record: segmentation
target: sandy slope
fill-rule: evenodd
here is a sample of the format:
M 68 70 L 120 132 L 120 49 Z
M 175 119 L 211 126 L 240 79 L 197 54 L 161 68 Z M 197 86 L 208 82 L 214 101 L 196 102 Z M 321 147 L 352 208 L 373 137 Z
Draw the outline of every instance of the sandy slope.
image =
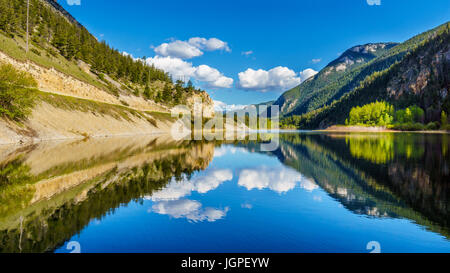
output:
M 30 118 L 22 125 L 4 120 L 0 120 L 0 144 L 23 143 L 31 143 L 43 141 L 65 139 L 82 139 L 88 137 L 103 137 L 133 135 L 151 134 L 169 132 L 171 124 L 170 123 L 156 120 L 156 127 L 144 118 L 140 118 L 135 116 L 129 116 L 130 120 L 126 120 L 122 118 L 115 118 L 111 116 L 92 112 L 72 111 L 57 108 L 44 102 L 36 106 Z

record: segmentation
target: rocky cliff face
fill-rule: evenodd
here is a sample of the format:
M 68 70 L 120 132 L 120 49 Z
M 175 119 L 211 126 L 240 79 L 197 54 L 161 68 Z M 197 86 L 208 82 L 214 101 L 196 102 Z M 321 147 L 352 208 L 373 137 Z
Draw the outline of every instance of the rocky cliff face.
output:
M 60 5 L 57 1 L 58 0 L 42 0 L 43 2 L 48 4 L 53 7 L 56 11 L 60 13 L 64 16 L 71 22 L 79 26 L 79 27 L 83 27 L 75 18 Z
M 418 103 L 426 112 L 427 120 L 439 120 L 440 114 L 442 110 L 448 111 L 450 104 L 450 98 L 449 94 L 450 86 L 450 51 L 449 44 L 450 40 L 448 34 L 441 42 L 437 41 L 426 46 L 415 52 L 406 58 L 403 65 L 399 66 L 397 73 L 390 78 L 386 88 L 388 96 L 391 100 L 407 105 L 412 101 Z

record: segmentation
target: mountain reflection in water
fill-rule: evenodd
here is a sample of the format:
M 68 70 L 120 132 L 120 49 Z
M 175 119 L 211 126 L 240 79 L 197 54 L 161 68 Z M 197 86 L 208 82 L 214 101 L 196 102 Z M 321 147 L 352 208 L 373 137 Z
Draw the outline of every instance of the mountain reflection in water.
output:
M 354 248 L 365 236 L 374 236 L 374 230 L 382 220 L 386 234 L 378 232 L 390 251 L 405 250 L 399 246 L 401 238 L 394 235 L 410 229 L 414 234 L 417 246 L 430 245 L 425 251 L 450 252 L 449 201 L 450 161 L 448 135 L 402 134 L 358 134 L 286 133 L 280 135 L 280 147 L 272 152 L 261 152 L 257 142 L 243 141 L 230 143 L 199 141 L 175 141 L 166 136 L 147 136 L 128 138 L 92 139 L 86 141 L 45 143 L 28 147 L 0 146 L 0 252 L 65 252 L 65 244 L 74 239 L 79 240 L 87 252 L 171 252 L 224 251 L 247 252 L 364 252 L 366 247 Z M 113 236 L 116 244 L 108 243 L 105 236 Z M 189 231 L 198 243 L 187 243 L 190 239 Z M 198 240 L 199 236 L 209 235 L 208 240 Z M 220 235 L 226 242 L 211 234 Z

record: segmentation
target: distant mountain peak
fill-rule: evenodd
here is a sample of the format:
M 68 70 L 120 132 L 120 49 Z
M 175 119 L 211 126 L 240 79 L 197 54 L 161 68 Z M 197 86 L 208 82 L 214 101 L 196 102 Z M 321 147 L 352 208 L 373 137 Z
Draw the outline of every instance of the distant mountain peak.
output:
M 59 4 L 57 0 L 42 0 L 42 1 L 47 3 L 51 6 L 58 12 L 59 12 L 72 23 L 80 27 L 83 27 L 74 17 Z
M 399 44 L 397 43 L 387 42 L 389 43 L 371 43 L 354 46 L 348 49 L 337 58 L 331 62 L 313 77 L 281 95 L 274 104 L 280 106 L 282 115 L 296 115 L 305 113 L 319 108 L 333 101 L 338 99 L 358 85 L 360 81 L 373 72 L 371 69 L 363 70 L 367 65 L 387 53 Z M 384 70 L 386 65 L 390 65 L 390 62 L 384 62 L 379 66 L 374 67 L 375 71 Z
M 334 67 L 337 72 L 341 71 L 345 71 L 348 67 L 357 64 L 362 64 L 373 59 L 377 57 L 387 50 L 399 44 L 396 43 L 369 43 L 367 44 L 354 46 L 347 50 L 342 54 L 335 60 L 328 64 L 327 67 Z

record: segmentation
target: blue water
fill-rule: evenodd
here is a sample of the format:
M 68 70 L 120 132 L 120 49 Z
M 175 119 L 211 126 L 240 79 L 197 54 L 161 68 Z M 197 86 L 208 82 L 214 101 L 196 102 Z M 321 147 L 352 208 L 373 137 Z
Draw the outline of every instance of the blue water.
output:
M 181 181 L 172 178 L 164 188 L 124 204 L 100 217 L 93 219 L 76 234 L 62 244 L 54 251 L 58 253 L 68 253 L 67 244 L 73 241 L 80 243 L 81 252 L 162 252 L 167 253 L 188 252 L 265 252 L 269 253 L 286 252 L 347 252 L 368 253 L 367 244 L 372 241 L 379 242 L 382 252 L 450 252 L 450 243 L 445 222 L 448 217 L 444 210 L 443 220 L 428 217 L 426 210 L 412 209 L 412 205 L 400 200 L 402 195 L 398 194 L 394 205 L 378 191 L 373 194 L 379 194 L 376 204 L 373 200 L 365 203 L 361 199 L 369 200 L 373 196 L 353 191 L 353 181 L 354 176 L 369 177 L 360 173 L 367 166 L 346 165 L 327 153 L 323 155 L 325 170 L 330 163 L 340 166 L 341 170 L 328 172 L 319 170 L 313 174 L 306 174 L 289 162 L 297 160 L 300 165 L 305 161 L 298 158 L 295 153 L 289 159 L 286 151 L 270 153 L 255 152 L 245 144 L 239 145 L 224 144 L 216 146 L 212 160 L 204 170 L 194 172 L 193 176 L 183 175 Z M 405 162 L 405 166 L 419 162 L 417 157 L 410 162 L 396 155 L 402 152 L 395 151 L 395 158 L 382 163 L 374 163 L 354 152 L 352 162 L 367 162 L 373 167 L 389 168 L 393 161 Z M 306 157 L 316 151 L 314 146 L 294 146 L 286 146 Z M 343 181 L 341 186 L 335 186 L 335 190 L 324 189 L 324 183 L 339 183 Z M 356 184 L 379 182 L 383 177 L 375 178 L 363 182 L 355 178 Z M 388 185 L 382 191 L 397 192 Z M 449 181 L 441 181 L 447 191 Z M 448 164 L 448 156 L 444 155 L 443 164 Z M 446 180 L 448 174 L 441 174 L 441 179 Z M 342 141 L 334 146 L 345 146 Z M 354 166 L 355 173 L 349 174 L 353 168 L 347 166 Z M 442 204 L 448 205 L 446 198 Z M 420 153 L 419 159 L 426 156 Z M 438 173 L 443 170 L 430 170 Z M 330 139 L 328 143 L 335 143 Z

